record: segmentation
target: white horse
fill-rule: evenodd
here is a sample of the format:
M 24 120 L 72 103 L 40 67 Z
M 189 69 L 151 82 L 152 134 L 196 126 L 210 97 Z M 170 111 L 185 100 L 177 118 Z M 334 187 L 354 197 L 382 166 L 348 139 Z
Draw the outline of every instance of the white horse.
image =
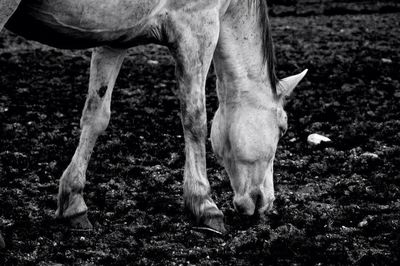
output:
M 92 55 L 88 95 L 81 119 L 81 132 L 80 141 L 72 160 L 60 180 L 56 217 L 68 219 L 73 227 L 91 228 L 83 195 L 86 177 L 85 173 L 97 138 L 107 127 L 110 117 L 110 103 L 113 88 L 127 49 L 140 44 L 155 43 L 167 46 L 176 61 L 178 96 L 181 102 L 181 116 L 185 139 L 184 200 L 186 206 L 196 218 L 199 225 L 222 234 L 225 230 L 222 213 L 210 197 L 210 185 L 206 176 L 206 153 L 205 149 L 206 135 L 205 83 L 210 64 L 214 63 L 217 79 L 219 106 L 212 123 L 211 138 L 213 150 L 224 166 L 229 176 L 234 193 L 233 203 L 236 210 L 243 215 L 252 215 L 257 211 L 263 214 L 271 209 L 274 199 L 273 174 L 273 163 L 279 138 L 283 135 L 287 127 L 287 120 L 283 105 L 284 100 L 304 76 L 306 72 L 278 81 L 275 74 L 273 48 L 265 0 L 27 0 L 0 0 L 0 29 L 5 24 L 8 29 L 29 39 L 60 48 L 83 48 L 96 47 Z

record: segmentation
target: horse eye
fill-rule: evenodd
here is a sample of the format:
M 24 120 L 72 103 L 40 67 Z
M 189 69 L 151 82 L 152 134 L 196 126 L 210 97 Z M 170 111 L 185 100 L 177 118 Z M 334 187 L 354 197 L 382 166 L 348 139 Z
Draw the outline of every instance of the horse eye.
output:
M 278 120 L 280 133 L 280 137 L 281 137 L 286 133 L 287 129 L 287 116 L 285 111 L 283 110 L 279 110 L 278 113 Z

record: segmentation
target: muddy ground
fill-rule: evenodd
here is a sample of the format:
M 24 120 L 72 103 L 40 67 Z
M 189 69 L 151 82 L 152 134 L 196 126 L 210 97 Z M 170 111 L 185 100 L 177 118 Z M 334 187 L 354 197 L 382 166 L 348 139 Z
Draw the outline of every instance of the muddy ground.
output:
M 289 130 L 280 143 L 275 162 L 275 178 L 276 198 L 275 211 L 264 221 L 240 218 L 234 211 L 231 201 L 233 196 L 226 173 L 217 163 L 208 141 L 207 148 L 208 177 L 212 185 L 213 198 L 225 214 L 228 234 L 222 237 L 194 231 L 192 219 L 183 211 L 182 178 L 184 161 L 182 131 L 179 118 L 179 104 L 174 94 L 174 63 L 164 48 L 154 46 L 140 47 L 131 50 L 117 82 L 112 105 L 112 119 L 105 135 L 100 137 L 88 169 L 85 195 L 94 230 L 89 232 L 72 231 L 54 219 L 58 180 L 71 158 L 78 141 L 80 116 L 87 88 L 90 51 L 61 51 L 30 42 L 6 32 L 0 34 L 0 228 L 8 247 L 0 252 L 0 265 L 50 265 L 54 263 L 85 265 L 116 265 L 137 264 L 256 265 L 260 264 L 301 265 L 349 264 L 370 265 L 399 265 L 400 251 L 400 28 L 399 13 L 381 14 L 274 18 L 272 22 L 277 52 L 279 77 L 284 77 L 308 68 L 309 73 L 288 102 Z M 210 75 L 207 87 L 207 110 L 210 121 L 217 107 L 214 83 L 215 77 Z M 333 142 L 316 148 L 307 146 L 306 138 L 309 133 L 319 133 L 331 138 Z

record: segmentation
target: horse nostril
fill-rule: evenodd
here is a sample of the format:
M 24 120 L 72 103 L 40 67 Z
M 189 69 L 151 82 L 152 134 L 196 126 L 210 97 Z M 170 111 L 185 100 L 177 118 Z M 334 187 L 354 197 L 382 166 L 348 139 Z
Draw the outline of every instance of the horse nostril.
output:
M 252 199 L 256 209 L 261 209 L 259 208 L 263 207 L 263 197 L 261 192 L 258 188 L 257 190 L 252 191 L 251 196 Z
M 255 207 L 261 215 L 261 213 L 264 213 L 268 212 L 272 209 L 275 198 L 273 194 L 272 195 L 264 193 L 259 189 L 254 189 L 250 194 L 253 201 L 255 205 Z

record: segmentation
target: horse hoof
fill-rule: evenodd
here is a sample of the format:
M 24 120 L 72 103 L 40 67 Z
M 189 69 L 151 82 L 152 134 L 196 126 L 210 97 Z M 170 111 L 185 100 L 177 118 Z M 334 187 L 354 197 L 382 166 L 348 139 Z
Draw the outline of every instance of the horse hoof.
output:
M 93 229 L 93 227 L 87 216 L 87 213 L 86 213 L 70 218 L 69 221 L 71 227 L 76 230 L 89 230 Z
M 3 238 L 1 234 L 0 235 L 0 246 L 1 250 L 3 248 L 5 248 L 5 243 Z
M 216 216 L 212 217 L 209 217 L 205 218 L 202 224 L 205 225 L 201 227 L 197 227 L 197 229 L 204 231 L 207 231 L 221 235 L 225 234 L 227 232 L 223 221 L 223 216 Z

